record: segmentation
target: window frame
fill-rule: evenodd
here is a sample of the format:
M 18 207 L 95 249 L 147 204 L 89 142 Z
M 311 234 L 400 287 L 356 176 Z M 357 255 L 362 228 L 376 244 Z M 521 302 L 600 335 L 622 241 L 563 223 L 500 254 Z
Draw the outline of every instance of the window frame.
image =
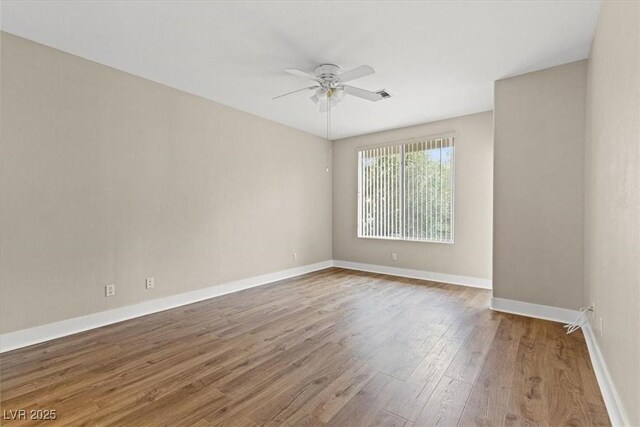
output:
M 396 141 L 365 145 L 356 147 L 357 155 L 357 190 L 356 194 L 357 202 L 357 238 L 362 239 L 370 239 L 428 243 L 447 244 L 451 245 L 455 244 L 456 238 L 455 227 L 456 219 L 456 206 L 455 202 L 456 192 L 456 146 L 457 134 L 454 130 L 450 132 L 437 134 L 400 140 Z M 418 142 L 434 141 L 440 139 L 451 139 L 452 156 L 451 163 L 451 211 L 450 240 L 441 240 L 408 238 L 404 235 L 400 237 L 378 236 L 362 235 L 362 207 L 363 200 L 362 189 L 363 169 L 362 152 L 368 150 L 379 148 L 400 146 L 401 150 L 400 172 L 402 179 L 400 179 L 400 196 L 401 204 L 400 229 L 404 231 L 404 225 L 405 217 L 404 213 L 405 187 L 404 173 L 405 165 L 405 147 L 410 144 Z

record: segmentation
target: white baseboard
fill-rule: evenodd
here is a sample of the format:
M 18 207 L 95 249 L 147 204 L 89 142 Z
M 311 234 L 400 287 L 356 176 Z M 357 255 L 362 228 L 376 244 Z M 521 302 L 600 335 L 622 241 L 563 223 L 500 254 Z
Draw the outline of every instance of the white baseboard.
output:
M 626 415 L 620 399 L 610 375 L 596 339 L 589 322 L 582 329 L 584 334 L 593 368 L 607 409 L 612 426 L 617 427 L 631 426 L 629 419 Z
M 582 329 L 589 352 L 590 358 L 609 416 L 611 422 L 614 427 L 618 427 L 631 426 L 627 417 L 624 411 L 608 370 L 590 325 L 588 322 Z M 491 303 L 491 309 L 493 310 L 536 318 L 564 323 L 569 323 L 574 321 L 579 315 L 579 311 L 543 305 L 534 304 L 513 300 L 498 298 L 492 298 Z
M 322 262 L 239 280 L 167 297 L 96 313 L 0 335 L 0 353 L 20 348 L 61 337 L 146 315 L 185 305 L 234 292 L 274 282 L 280 280 L 328 268 L 334 264 L 332 260 Z
M 492 297 L 491 302 L 491 309 L 497 311 L 520 315 L 546 320 L 564 323 L 569 323 L 574 321 L 579 315 L 579 311 L 545 305 L 535 304 L 514 300 Z
M 185 305 L 234 292 L 327 268 L 334 266 L 349 269 L 400 276 L 481 288 L 491 289 L 491 280 L 466 276 L 455 275 L 351 262 L 329 260 L 318 263 L 253 277 L 192 291 L 185 293 L 147 301 L 136 304 L 56 322 L 0 335 L 0 353 L 9 351 L 115 323 Z
M 479 288 L 488 289 L 492 289 L 492 280 L 488 279 L 466 276 L 432 272 L 421 270 L 417 270 L 393 267 L 377 265 L 346 261 L 334 260 L 332 265 L 342 268 L 377 273 L 386 274 L 396 276 L 420 279 Z

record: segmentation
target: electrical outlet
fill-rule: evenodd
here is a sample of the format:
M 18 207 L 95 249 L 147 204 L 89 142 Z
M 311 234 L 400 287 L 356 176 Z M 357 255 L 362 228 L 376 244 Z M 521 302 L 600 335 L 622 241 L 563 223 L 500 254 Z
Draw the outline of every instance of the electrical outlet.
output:
M 147 289 L 151 289 L 155 287 L 154 277 L 148 277 L 147 279 L 146 277 L 145 288 Z
M 293 260 L 297 260 L 297 253 L 293 253 Z
M 105 295 L 106 297 L 110 297 L 115 295 L 115 284 L 111 284 L 106 286 L 105 287 Z
M 391 255 L 392 260 L 395 260 L 393 261 L 397 260 L 397 253 L 393 252 Z

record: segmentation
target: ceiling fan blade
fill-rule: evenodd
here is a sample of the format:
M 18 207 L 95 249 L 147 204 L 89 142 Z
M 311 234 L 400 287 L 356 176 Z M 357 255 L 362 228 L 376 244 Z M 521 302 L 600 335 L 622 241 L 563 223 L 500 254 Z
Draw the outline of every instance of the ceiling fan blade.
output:
M 359 88 L 347 85 L 344 85 L 344 90 L 345 88 L 346 93 L 351 95 L 375 102 L 381 100 L 382 96 L 378 93 Z
M 367 65 L 363 65 L 342 73 L 338 76 L 341 82 L 345 82 L 360 78 L 366 76 L 370 75 L 375 73 L 375 70 L 371 67 Z
M 277 96 L 271 99 L 273 100 L 286 96 L 299 92 L 307 90 L 315 89 L 319 87 L 318 85 L 314 85 L 314 86 L 307 87 L 296 90 Z
M 313 74 L 303 71 L 295 69 L 287 69 L 286 72 L 293 75 L 317 81 L 317 77 Z

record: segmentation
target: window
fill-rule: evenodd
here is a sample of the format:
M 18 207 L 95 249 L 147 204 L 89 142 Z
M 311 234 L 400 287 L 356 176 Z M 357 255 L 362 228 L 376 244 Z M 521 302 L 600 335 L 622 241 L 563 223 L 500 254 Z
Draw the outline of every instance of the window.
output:
M 433 139 L 423 139 L 409 143 L 373 148 L 359 150 L 358 199 L 358 237 L 453 243 L 454 239 L 454 144 L 453 137 Z

